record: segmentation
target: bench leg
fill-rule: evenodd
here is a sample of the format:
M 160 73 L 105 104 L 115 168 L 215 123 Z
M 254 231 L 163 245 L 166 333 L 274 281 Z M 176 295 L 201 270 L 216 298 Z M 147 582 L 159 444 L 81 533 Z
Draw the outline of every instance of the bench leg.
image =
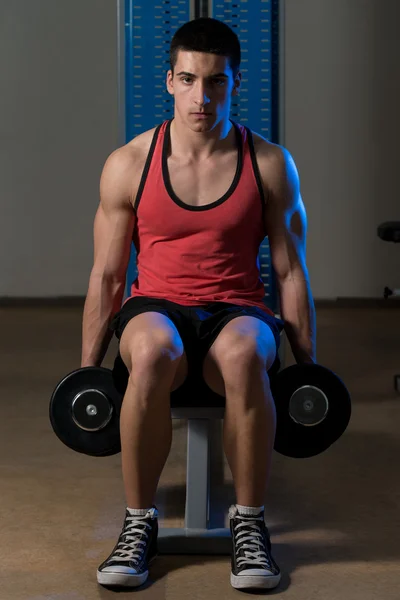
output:
M 184 528 L 160 528 L 158 539 L 159 554 L 216 554 L 229 555 L 231 551 L 231 540 L 230 529 L 223 527 L 210 527 L 210 521 L 215 523 L 212 513 L 212 495 L 210 476 L 210 449 L 217 450 L 218 454 L 215 458 L 223 461 L 223 455 L 221 451 L 221 444 L 218 445 L 218 435 L 221 436 L 221 431 L 214 427 L 216 422 L 206 419 L 188 419 L 187 458 L 187 472 L 185 522 Z M 213 438 L 217 437 L 216 444 Z

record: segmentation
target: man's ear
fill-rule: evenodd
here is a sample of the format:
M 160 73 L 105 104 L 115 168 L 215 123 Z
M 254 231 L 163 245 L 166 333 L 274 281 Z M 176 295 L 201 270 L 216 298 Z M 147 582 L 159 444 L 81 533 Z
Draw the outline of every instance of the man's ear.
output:
M 236 96 L 240 94 L 241 80 L 241 73 L 239 72 L 235 78 L 234 87 L 231 94 Z
M 169 93 L 172 95 L 174 95 L 173 88 L 173 75 L 171 70 L 168 70 L 166 77 L 166 85 L 168 93 Z

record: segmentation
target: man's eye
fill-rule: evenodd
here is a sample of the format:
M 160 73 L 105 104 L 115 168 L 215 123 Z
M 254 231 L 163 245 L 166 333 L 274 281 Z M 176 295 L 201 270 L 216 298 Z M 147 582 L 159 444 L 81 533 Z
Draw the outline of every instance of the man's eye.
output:
M 223 84 L 224 82 L 224 80 L 220 79 L 213 79 L 212 82 L 220 84 L 219 83 Z M 188 77 L 185 77 L 181 78 L 181 81 L 188 81 L 186 80 L 192 81 L 192 79 Z

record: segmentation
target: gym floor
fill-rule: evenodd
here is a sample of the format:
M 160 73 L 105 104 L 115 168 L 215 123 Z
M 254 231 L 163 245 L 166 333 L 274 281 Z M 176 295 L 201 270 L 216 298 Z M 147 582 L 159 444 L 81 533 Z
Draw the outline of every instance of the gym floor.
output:
M 393 390 L 393 375 L 400 372 L 400 310 L 396 308 L 317 308 L 318 361 L 336 371 L 345 381 L 353 398 L 353 416 L 347 431 L 337 444 L 322 455 L 308 460 L 289 459 L 275 453 L 269 494 L 266 503 L 266 522 L 271 532 L 274 555 L 283 572 L 281 586 L 267 594 L 298 600 L 309 600 L 311 596 L 331 600 L 356 600 L 397 599 L 400 582 L 400 514 L 399 439 L 400 397 Z M 87 600 L 116 598 L 115 592 L 100 587 L 96 580 L 96 567 L 109 555 L 121 530 L 125 506 L 119 455 L 106 458 L 95 458 L 77 454 L 65 447 L 53 434 L 47 417 L 50 393 L 62 375 L 79 367 L 82 308 L 4 308 L 0 309 L 2 329 L 0 375 L 2 387 L 0 433 L 1 522 L 0 531 L 0 600 Z M 149 581 L 135 592 L 144 598 L 236 599 L 239 593 L 230 587 L 230 556 L 159 556 L 151 566 Z M 175 420 L 172 450 L 160 480 L 157 498 L 161 526 L 183 526 L 185 499 L 186 455 L 186 422 Z M 235 500 L 230 470 L 225 461 L 225 486 L 220 495 L 225 512 Z M 117 346 L 112 342 L 103 366 L 111 367 Z M 130 592 L 121 592 L 118 599 L 132 597 Z

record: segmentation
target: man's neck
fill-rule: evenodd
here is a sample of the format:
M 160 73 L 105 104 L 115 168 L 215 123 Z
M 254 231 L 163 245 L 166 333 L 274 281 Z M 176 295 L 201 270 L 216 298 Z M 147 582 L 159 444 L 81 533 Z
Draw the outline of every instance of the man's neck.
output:
M 235 141 L 234 125 L 229 121 L 220 124 L 211 132 L 194 132 L 184 125 L 181 125 L 175 117 L 171 123 L 170 133 L 171 137 L 171 145 L 175 157 L 184 159 L 185 161 L 198 163 L 205 162 L 229 151 L 236 146 Z

